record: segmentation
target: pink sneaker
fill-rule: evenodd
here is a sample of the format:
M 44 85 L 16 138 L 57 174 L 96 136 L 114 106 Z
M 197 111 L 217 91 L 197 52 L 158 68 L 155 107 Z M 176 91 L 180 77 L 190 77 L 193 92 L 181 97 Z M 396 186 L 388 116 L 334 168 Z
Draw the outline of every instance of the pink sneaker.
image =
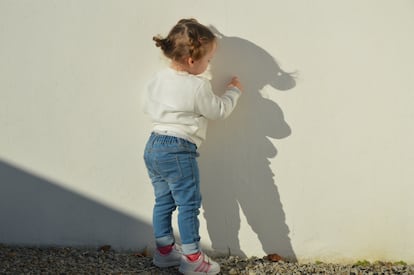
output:
M 181 263 L 179 269 L 180 272 L 186 275 L 212 274 L 216 274 L 220 272 L 220 267 L 218 263 L 212 260 L 203 252 L 201 252 L 201 254 L 198 260 L 193 262 L 191 262 L 184 254 L 181 259 Z
M 181 261 L 182 253 L 180 249 L 180 247 L 175 244 L 171 252 L 165 255 L 161 254 L 156 248 L 153 259 L 153 264 L 157 266 L 157 267 L 164 268 L 169 267 L 176 266 L 180 265 Z

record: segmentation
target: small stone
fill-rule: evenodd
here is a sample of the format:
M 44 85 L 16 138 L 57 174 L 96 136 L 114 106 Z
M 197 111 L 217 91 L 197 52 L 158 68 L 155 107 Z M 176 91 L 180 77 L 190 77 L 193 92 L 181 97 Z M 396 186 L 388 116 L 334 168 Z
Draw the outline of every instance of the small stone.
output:
M 283 259 L 280 255 L 273 253 L 275 254 L 268 254 L 266 258 L 268 260 L 272 262 L 278 262 L 283 260 Z

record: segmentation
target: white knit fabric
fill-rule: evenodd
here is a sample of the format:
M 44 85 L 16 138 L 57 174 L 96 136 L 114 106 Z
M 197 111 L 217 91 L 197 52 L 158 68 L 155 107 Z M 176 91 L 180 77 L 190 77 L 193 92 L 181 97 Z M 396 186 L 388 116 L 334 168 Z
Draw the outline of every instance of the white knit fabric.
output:
M 147 85 L 146 93 L 146 97 L 144 101 L 144 111 L 151 117 L 153 124 L 153 131 L 186 139 L 194 143 L 199 147 L 205 139 L 206 135 L 208 120 L 223 119 L 227 117 L 235 108 L 237 101 L 241 94 L 240 90 L 235 87 L 228 88 L 222 96 L 218 96 L 214 94 L 209 80 L 203 77 L 189 74 L 185 72 L 177 71 L 171 68 L 167 68 L 157 73 Z

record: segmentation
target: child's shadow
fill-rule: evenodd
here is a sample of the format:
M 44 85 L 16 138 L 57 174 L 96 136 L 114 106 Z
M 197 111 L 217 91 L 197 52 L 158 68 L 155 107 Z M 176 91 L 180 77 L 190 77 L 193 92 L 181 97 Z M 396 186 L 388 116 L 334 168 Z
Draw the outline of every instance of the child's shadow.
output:
M 273 159 L 277 155 L 277 150 L 268 138 L 282 139 L 290 135 L 291 129 L 284 119 L 283 111 L 276 103 L 263 97 L 259 92 L 264 86 L 269 85 L 278 90 L 289 90 L 295 86 L 295 80 L 291 75 L 281 70 L 272 56 L 260 47 L 244 39 L 237 37 L 229 37 L 219 34 L 218 49 L 211 65 L 212 85 L 215 93 L 222 94 L 226 85 L 233 75 L 238 76 L 243 84 L 244 91 L 234 112 L 225 121 L 214 121 L 210 123 L 206 141 L 200 149 L 201 156 L 200 161 L 204 214 L 213 249 L 217 252 L 235 255 L 246 256 L 240 247 L 239 233 L 241 222 L 239 208 L 243 212 L 248 223 L 259 239 L 265 253 L 277 253 L 292 260 L 296 260 L 289 236 L 289 229 L 285 222 L 285 215 L 272 171 L 269 166 L 269 159 Z

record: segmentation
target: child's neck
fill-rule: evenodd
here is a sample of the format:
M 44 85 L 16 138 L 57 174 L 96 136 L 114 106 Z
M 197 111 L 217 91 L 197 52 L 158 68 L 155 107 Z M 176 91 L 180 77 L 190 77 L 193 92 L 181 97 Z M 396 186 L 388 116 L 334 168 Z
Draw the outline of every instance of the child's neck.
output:
M 184 65 L 175 61 L 171 61 L 170 68 L 171 68 L 177 71 L 182 72 L 187 72 L 188 74 L 188 68 Z

